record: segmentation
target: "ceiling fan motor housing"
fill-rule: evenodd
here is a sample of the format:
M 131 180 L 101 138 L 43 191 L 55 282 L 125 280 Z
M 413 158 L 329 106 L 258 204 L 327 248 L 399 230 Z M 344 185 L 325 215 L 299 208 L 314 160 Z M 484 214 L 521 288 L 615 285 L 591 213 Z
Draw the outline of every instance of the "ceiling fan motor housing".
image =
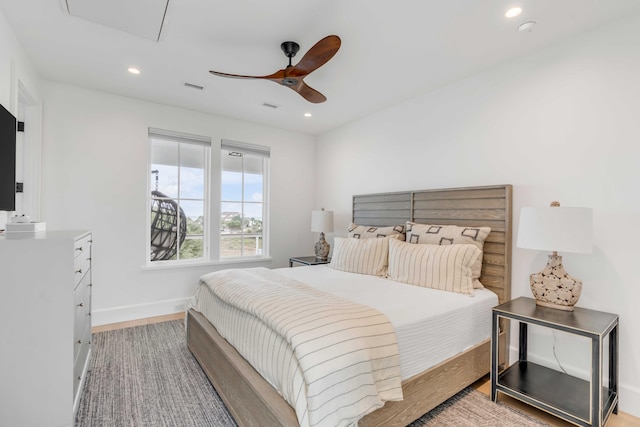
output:
M 291 41 L 286 41 L 281 44 L 281 48 L 284 53 L 288 58 L 292 58 L 296 55 L 300 48 L 299 44 L 295 42 Z

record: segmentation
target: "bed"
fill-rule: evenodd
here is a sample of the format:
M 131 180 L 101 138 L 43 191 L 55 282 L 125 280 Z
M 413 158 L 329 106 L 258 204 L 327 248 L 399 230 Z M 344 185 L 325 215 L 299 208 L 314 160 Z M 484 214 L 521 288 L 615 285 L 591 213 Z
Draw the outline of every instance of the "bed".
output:
M 410 221 L 419 224 L 457 225 L 467 227 L 492 227 L 485 241 L 480 282 L 497 296 L 497 302 L 501 303 L 510 299 L 511 226 L 511 185 L 492 186 L 360 195 L 353 197 L 353 223 L 375 226 L 390 226 Z M 295 411 L 266 380 L 221 336 L 213 325 L 198 311 L 190 309 L 187 314 L 187 338 L 189 347 L 239 425 L 282 426 L 298 426 Z M 405 374 L 402 383 L 403 400 L 387 402 L 383 407 L 367 415 L 359 421 L 358 425 L 405 426 L 489 372 L 490 347 L 489 338 L 464 349 L 425 371 Z M 502 330 L 501 345 L 507 346 L 508 331 Z

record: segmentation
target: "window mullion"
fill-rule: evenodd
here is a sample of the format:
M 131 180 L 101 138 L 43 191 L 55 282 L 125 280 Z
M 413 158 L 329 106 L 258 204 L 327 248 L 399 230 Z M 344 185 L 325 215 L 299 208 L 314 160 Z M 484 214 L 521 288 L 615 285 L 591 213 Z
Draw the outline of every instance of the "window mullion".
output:
M 242 156 L 241 167 L 242 171 L 241 172 L 242 179 L 241 180 L 241 239 L 240 244 L 241 252 L 241 256 L 244 256 L 244 231 L 245 209 L 245 203 L 244 205 L 245 197 L 245 156 L 244 152 Z
M 176 260 L 180 260 L 180 242 L 182 237 L 180 233 L 181 233 L 181 221 L 182 219 L 180 213 L 182 206 L 180 195 L 181 197 L 181 175 L 182 169 L 181 154 L 182 150 L 181 145 L 178 141 L 177 146 L 178 144 L 177 175 L 177 189 L 176 202 L 178 207 L 177 214 L 177 229 L 176 231 L 177 239 Z

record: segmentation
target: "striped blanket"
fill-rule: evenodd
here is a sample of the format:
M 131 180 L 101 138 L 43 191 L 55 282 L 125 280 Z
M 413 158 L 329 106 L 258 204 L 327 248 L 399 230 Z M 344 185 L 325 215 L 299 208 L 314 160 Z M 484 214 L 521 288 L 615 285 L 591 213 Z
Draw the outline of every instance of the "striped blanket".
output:
M 301 426 L 345 426 L 354 424 L 363 416 L 382 406 L 386 400 L 402 400 L 398 349 L 394 330 L 387 317 L 378 311 L 318 290 L 264 268 L 226 270 L 201 276 L 201 287 L 192 304 L 199 311 L 206 311 L 202 289 L 205 285 L 216 308 L 216 320 L 205 314 L 219 331 L 283 396 L 294 408 Z

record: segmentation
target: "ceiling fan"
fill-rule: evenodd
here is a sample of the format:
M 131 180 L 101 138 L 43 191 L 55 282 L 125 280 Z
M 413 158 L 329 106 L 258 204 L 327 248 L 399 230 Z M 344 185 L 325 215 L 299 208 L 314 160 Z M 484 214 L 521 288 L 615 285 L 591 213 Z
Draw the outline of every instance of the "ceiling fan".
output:
M 326 97 L 319 92 L 307 85 L 303 80 L 306 76 L 326 63 L 334 56 L 340 47 L 341 41 L 339 37 L 335 35 L 329 35 L 316 43 L 302 58 L 296 65 L 291 65 L 291 60 L 301 48 L 298 43 L 290 41 L 282 42 L 281 47 L 285 55 L 289 60 L 289 65 L 285 68 L 278 71 L 270 75 L 262 76 L 248 76 L 231 74 L 214 71 L 210 71 L 212 74 L 223 77 L 243 79 L 263 79 L 272 81 L 294 90 L 311 103 L 320 103 L 326 101 Z

